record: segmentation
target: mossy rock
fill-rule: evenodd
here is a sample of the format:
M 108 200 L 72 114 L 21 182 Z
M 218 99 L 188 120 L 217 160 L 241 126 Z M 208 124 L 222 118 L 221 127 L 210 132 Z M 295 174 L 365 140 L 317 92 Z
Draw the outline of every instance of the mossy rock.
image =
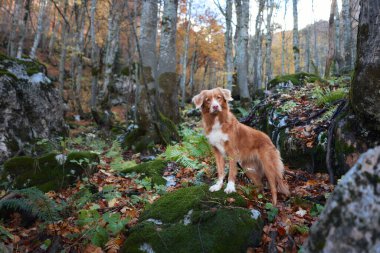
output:
M 299 72 L 299 73 L 277 76 L 268 83 L 268 88 L 271 89 L 275 87 L 279 84 L 282 83 L 289 84 L 290 82 L 294 85 L 300 85 L 305 84 L 305 82 L 313 83 L 317 81 L 322 81 L 322 79 L 318 76 L 314 74 L 310 73 L 303 72 Z
M 4 169 L 0 176 L 0 182 L 9 182 L 9 178 L 11 178 L 11 186 L 18 189 L 30 187 L 34 186 L 45 192 L 52 190 L 58 190 L 69 185 L 74 183 L 76 179 L 83 176 L 87 176 L 93 172 L 91 168 L 91 163 L 95 163 L 99 162 L 99 158 L 97 154 L 86 152 L 72 152 L 60 162 L 56 153 L 50 153 L 37 158 L 26 156 L 15 157 L 10 159 L 4 163 Z
M 0 69 L 0 77 L 3 76 L 7 76 L 13 79 L 17 80 L 17 77 L 13 74 L 6 70 L 2 69 Z
M 165 185 L 166 181 L 162 176 L 163 176 L 163 172 L 167 164 L 168 163 L 163 160 L 159 159 L 155 159 L 157 160 L 142 163 L 130 168 L 125 169 L 120 172 L 129 173 L 133 173 L 133 172 L 137 173 L 142 174 L 146 177 L 148 177 L 152 178 L 152 184 L 163 185 Z
M 147 208 L 140 217 L 140 223 L 132 229 L 123 247 L 122 252 L 146 252 L 147 248 L 153 250 L 148 252 L 246 252 L 247 248 L 256 246 L 260 243 L 263 223 L 260 218 L 256 219 L 252 218 L 250 210 L 245 208 L 246 204 L 244 199 L 236 193 L 227 195 L 222 191 L 210 193 L 207 185 L 185 188 L 181 189 L 163 196 Z M 232 197 L 235 201 L 229 201 Z

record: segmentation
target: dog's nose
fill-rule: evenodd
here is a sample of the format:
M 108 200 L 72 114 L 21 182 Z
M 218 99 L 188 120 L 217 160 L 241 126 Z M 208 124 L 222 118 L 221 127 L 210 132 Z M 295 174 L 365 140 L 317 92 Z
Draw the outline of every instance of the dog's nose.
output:
M 211 107 L 215 110 L 218 110 L 218 106 L 217 105 L 213 105 L 213 107 Z

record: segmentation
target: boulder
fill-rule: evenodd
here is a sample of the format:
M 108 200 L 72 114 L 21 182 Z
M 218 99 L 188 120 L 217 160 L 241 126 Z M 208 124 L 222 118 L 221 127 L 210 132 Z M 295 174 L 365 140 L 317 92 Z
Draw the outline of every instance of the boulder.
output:
M 145 210 L 140 217 L 139 224 L 132 228 L 125 242 L 121 252 L 206 252 L 246 252 L 248 247 L 255 247 L 260 243 L 263 225 L 261 217 L 257 215 L 257 211 L 253 212 L 245 208 L 246 204 L 245 200 L 238 194 L 226 194 L 222 191 L 210 193 L 206 185 L 184 188 L 164 195 Z
M 141 175 L 141 177 L 148 177 L 152 179 L 152 184 L 162 185 L 166 185 L 166 181 L 163 177 L 163 173 L 165 168 L 166 168 L 167 162 L 163 160 L 159 159 L 156 159 L 156 160 L 145 162 L 129 168 L 119 170 L 120 172 L 127 173 L 137 173 Z
M 318 221 L 311 228 L 308 240 L 304 246 L 304 252 L 380 252 L 380 183 L 380 146 L 369 150 L 361 156 L 358 161 L 341 180 L 330 197 Z
M 18 189 L 32 187 L 34 186 L 45 192 L 52 190 L 59 190 L 75 182 L 79 178 L 88 176 L 93 172 L 94 164 L 98 163 L 99 159 L 98 155 L 90 152 L 73 152 L 67 155 L 55 153 L 47 154 L 37 158 L 26 156 L 13 157 L 4 163 L 4 169 L 0 175 L 0 184 L 10 184 L 10 187 Z
M 62 134 L 66 129 L 64 119 L 63 103 L 58 91 L 46 76 L 46 71 L 43 65 L 35 61 L 24 59 L 26 60 L 12 59 L 0 54 L 0 164 L 10 157 L 16 155 L 33 153 L 32 145 L 36 139 L 44 139 L 52 137 L 55 134 Z

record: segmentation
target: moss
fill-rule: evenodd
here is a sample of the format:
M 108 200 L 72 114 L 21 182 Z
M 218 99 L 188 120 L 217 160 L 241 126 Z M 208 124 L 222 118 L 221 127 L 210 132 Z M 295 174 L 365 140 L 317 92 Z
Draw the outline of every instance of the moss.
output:
M 27 60 L 15 59 L 15 61 L 19 64 L 24 66 L 26 71 L 28 75 L 28 76 L 32 76 L 32 75 L 37 73 L 42 72 L 44 73 L 46 69 L 46 66 L 45 66 L 41 63 L 36 60 Z
M 154 184 L 161 185 L 166 183 L 166 180 L 162 178 L 163 172 L 165 168 L 167 163 L 163 160 L 160 159 L 156 159 L 156 160 L 148 162 L 142 163 L 136 166 L 122 170 L 122 172 L 126 173 L 130 173 L 134 172 L 143 174 L 147 177 L 153 178 L 152 179 L 152 183 Z
M 5 75 L 16 80 L 17 80 L 17 77 L 13 74 L 6 70 L 0 69 L 0 76 L 4 76 Z
M 144 252 L 139 249 L 145 242 L 151 246 L 154 252 L 246 252 L 248 246 L 257 246 L 260 242 L 263 224 L 261 219 L 255 220 L 251 217 L 250 210 L 244 208 L 245 202 L 243 198 L 237 194 L 226 194 L 222 191 L 214 193 L 208 192 L 208 186 L 200 186 L 185 188 L 167 194 L 163 196 L 150 206 L 144 212 L 140 217 L 141 223 L 132 229 L 124 245 L 122 252 Z M 183 218 L 193 209 L 188 225 L 184 225 Z M 158 219 L 164 223 L 161 225 L 157 225 L 147 220 L 149 219 Z M 237 201 L 230 204 L 226 199 L 232 197 Z
M 4 163 L 4 169 L 0 177 L 0 181 L 6 181 L 9 175 L 12 179 L 11 185 L 16 188 L 22 188 L 35 186 L 43 191 L 57 190 L 74 183 L 77 178 L 81 176 L 84 172 L 89 173 L 92 172 L 86 169 L 90 167 L 88 163 L 100 161 L 97 155 L 89 152 L 73 152 L 68 155 L 64 165 L 59 164 L 56 158 L 57 153 L 50 153 L 37 158 L 28 157 L 28 156 L 15 157 L 10 159 Z M 82 160 L 88 159 L 80 165 L 70 160 Z
M 287 83 L 290 81 L 295 85 L 300 85 L 305 84 L 305 82 L 313 83 L 317 81 L 322 81 L 322 79 L 318 76 L 314 74 L 310 73 L 302 72 L 298 72 L 300 73 L 291 74 L 287 75 L 277 76 L 269 82 L 268 88 L 273 88 L 277 85 L 281 83 Z
M 179 135 L 178 130 L 176 126 L 173 121 L 166 117 L 160 112 L 159 113 L 159 118 L 160 122 L 158 128 L 159 126 L 160 132 L 160 137 L 162 140 L 164 144 L 171 144 L 172 141 L 179 141 Z

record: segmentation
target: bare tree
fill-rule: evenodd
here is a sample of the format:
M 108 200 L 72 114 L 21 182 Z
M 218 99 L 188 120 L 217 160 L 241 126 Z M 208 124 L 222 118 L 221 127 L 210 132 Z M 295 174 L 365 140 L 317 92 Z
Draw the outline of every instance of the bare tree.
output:
M 282 30 L 281 36 L 282 40 L 281 43 L 282 41 L 281 61 L 281 73 L 282 75 L 285 74 L 285 57 L 286 49 L 285 32 L 286 28 L 285 24 L 285 20 L 287 12 L 287 6 L 288 0 L 285 0 L 284 7 L 284 26 Z
M 326 59 L 325 72 L 325 77 L 329 77 L 330 75 L 330 70 L 334 59 L 336 47 L 334 37 L 335 39 L 335 32 L 334 22 L 335 22 L 334 18 L 337 6 L 337 2 L 336 0 L 332 0 L 331 5 L 329 23 L 329 37 L 328 35 L 329 40 L 329 44 L 328 55 Z
M 188 0 L 188 6 L 187 21 L 186 32 L 184 42 L 183 54 L 182 61 L 182 71 L 181 82 L 180 84 L 182 96 L 181 107 L 184 107 L 185 103 L 186 95 L 186 85 L 187 69 L 188 53 L 189 45 L 189 41 L 191 22 L 191 14 L 192 0 Z
M 314 64 L 315 74 L 319 74 L 319 56 L 317 44 L 317 26 L 314 18 L 313 29 L 313 36 L 314 40 L 313 44 L 314 54 Z M 314 12 L 314 0 L 312 0 L 312 6 L 313 16 L 315 15 Z
M 295 73 L 300 72 L 300 59 L 299 55 L 300 51 L 299 44 L 298 22 L 298 7 L 297 9 L 298 0 L 293 0 L 293 44 L 294 64 Z
M 48 57 L 51 58 L 52 58 L 54 50 L 55 43 L 56 37 L 56 35 L 60 27 L 61 23 L 59 18 L 56 18 L 56 22 L 55 20 L 54 25 L 50 38 L 48 48 Z
M 22 58 L 23 51 L 25 38 L 26 37 L 28 22 L 30 14 L 30 10 L 31 0 L 26 0 L 25 3 L 23 22 L 20 29 L 18 47 L 17 54 L 17 58 Z
M 237 33 L 236 57 L 236 61 L 237 75 L 240 97 L 242 104 L 247 107 L 249 102 L 251 101 L 248 88 L 248 34 L 249 12 L 249 0 L 235 0 L 235 3 L 237 20 L 236 35 Z
M 159 61 L 158 64 L 158 98 L 157 103 L 163 115 L 167 117 L 174 122 L 178 123 L 180 119 L 178 101 L 178 90 L 179 90 L 176 71 L 176 32 L 177 14 L 178 0 L 164 0 L 164 8 L 162 20 Z
M 16 57 L 16 47 L 17 31 L 19 22 L 19 18 L 21 6 L 23 1 L 21 0 L 16 0 L 15 2 L 13 11 L 12 16 L 12 20 L 11 27 L 9 33 L 9 40 L 8 47 L 7 51 L 9 56 L 14 57 Z
M 342 8 L 343 28 L 343 41 L 344 41 L 343 45 L 344 49 L 344 53 L 345 67 L 349 69 L 352 69 L 352 50 L 351 46 L 352 36 L 351 19 L 350 14 L 350 0 L 343 0 L 342 3 Z
M 37 30 L 34 39 L 33 45 L 31 49 L 30 56 L 31 59 L 35 59 L 36 55 L 36 51 L 38 46 L 40 42 L 41 36 L 43 32 L 43 19 L 45 11 L 45 8 L 47 4 L 47 0 L 40 0 L 39 10 L 38 17 L 37 26 Z
M 66 19 L 65 21 L 65 16 L 66 16 L 68 12 L 69 4 L 68 0 L 64 0 L 64 5 L 63 14 L 64 16 L 62 17 L 63 21 L 61 36 L 61 52 L 59 66 L 59 76 L 58 81 L 60 85 L 60 89 L 61 97 L 64 98 L 64 88 L 65 70 L 65 66 L 67 51 L 67 46 L 70 27 L 70 25 Z
M 265 0 L 260 0 L 259 3 L 259 9 L 256 17 L 255 28 L 254 43 L 253 41 L 254 47 L 254 51 L 252 55 L 253 59 L 252 61 L 253 65 L 252 67 L 254 71 L 254 84 L 257 90 L 258 89 L 262 88 L 261 82 L 262 80 L 262 35 L 261 28 L 263 20 L 263 12 L 265 5 Z
M 91 95 L 90 104 L 91 110 L 95 110 L 96 106 L 96 102 L 98 90 L 99 69 L 99 48 L 96 41 L 96 26 L 95 17 L 97 4 L 97 0 L 91 0 L 90 22 L 91 28 L 90 26 L 91 42 L 91 56 L 92 72 L 91 91 Z
M 267 28 L 266 41 L 266 66 L 265 64 L 266 72 L 266 76 L 268 82 L 271 78 L 272 74 L 271 53 L 272 49 L 272 30 L 273 32 L 272 25 L 272 20 L 274 5 L 274 0 L 268 0 L 267 3 L 267 9 L 268 7 L 266 25 L 267 25 L 266 30 Z

